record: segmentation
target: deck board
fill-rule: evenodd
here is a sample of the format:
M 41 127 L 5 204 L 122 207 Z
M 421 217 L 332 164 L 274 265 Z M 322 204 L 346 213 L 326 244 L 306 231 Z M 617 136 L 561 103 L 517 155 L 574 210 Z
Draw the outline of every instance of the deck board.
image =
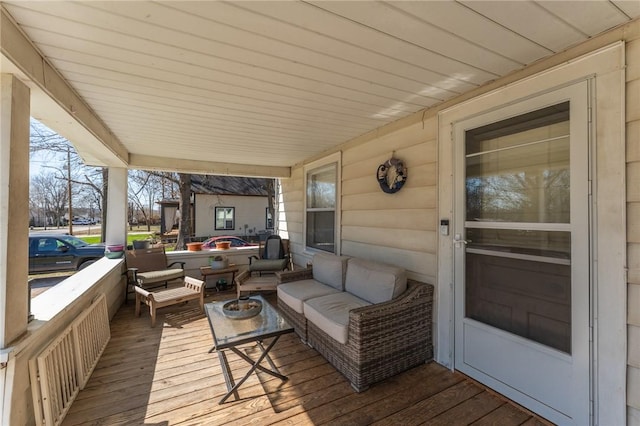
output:
M 548 423 L 484 388 L 461 374 L 452 372 L 434 362 L 417 367 L 373 386 L 365 392 L 356 393 L 345 379 L 313 349 L 304 344 L 293 334 L 282 336 L 270 353 L 275 365 L 290 379 L 283 381 L 264 373 L 253 374 L 239 389 L 240 398 L 219 406 L 218 401 L 227 391 L 217 355 L 209 352 L 213 344 L 207 320 L 194 303 L 170 307 L 158 310 L 158 325 L 151 329 L 148 310 L 136 319 L 131 303 L 122 307 L 111 322 L 111 340 L 86 387 L 81 391 L 62 425 L 111 424 L 181 425 L 265 425 L 282 423 L 309 425 L 366 425 L 473 424 L 477 426 L 494 425 L 544 425 Z M 249 367 L 237 354 L 228 353 L 229 364 L 235 379 L 241 378 Z M 256 356 L 256 348 L 245 344 L 241 349 L 251 356 Z M 233 292 L 212 296 L 232 298 Z M 273 293 L 266 298 L 274 302 Z

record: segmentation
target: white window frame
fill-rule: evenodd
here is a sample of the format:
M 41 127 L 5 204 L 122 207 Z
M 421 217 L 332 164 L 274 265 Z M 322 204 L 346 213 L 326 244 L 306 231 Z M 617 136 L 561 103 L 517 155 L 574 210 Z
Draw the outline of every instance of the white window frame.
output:
M 334 223 L 334 254 L 341 255 L 341 185 L 342 181 L 341 174 L 341 152 L 337 152 L 323 158 L 307 164 L 303 168 L 303 191 L 304 195 L 303 204 L 303 245 L 305 254 L 312 255 L 323 251 L 307 246 L 307 191 L 308 177 L 309 173 L 334 163 L 336 164 L 336 193 Z
M 217 231 L 222 231 L 235 230 L 236 212 L 235 213 L 236 208 L 231 206 L 216 206 L 214 209 L 214 229 Z M 225 217 L 225 227 L 221 228 L 217 226 L 218 217 L 217 213 L 219 208 L 220 209 L 231 209 L 232 211 L 232 227 L 230 228 L 226 227 L 226 221 L 227 223 L 226 214 Z

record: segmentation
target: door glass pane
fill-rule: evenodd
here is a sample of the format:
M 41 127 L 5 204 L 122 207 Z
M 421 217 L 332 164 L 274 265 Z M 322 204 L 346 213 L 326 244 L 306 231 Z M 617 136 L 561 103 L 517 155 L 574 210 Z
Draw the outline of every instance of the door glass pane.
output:
M 489 250 L 502 252 L 545 257 L 569 260 L 571 255 L 571 233 L 567 232 L 528 230 L 498 229 L 480 229 L 468 228 L 466 238 L 469 242 L 467 247 L 471 249 Z
M 465 180 L 466 194 L 466 237 L 468 243 L 465 254 L 465 316 L 497 328 L 568 353 L 571 353 L 571 249 L 570 216 L 569 103 L 561 104 L 471 130 L 466 132 L 465 144 L 466 148 Z
M 468 162 L 467 197 L 467 220 L 482 220 L 539 223 L 569 223 L 570 213 L 568 199 L 569 177 L 568 162 L 569 149 L 568 138 L 553 143 L 544 143 L 470 158 Z
M 466 255 L 465 311 L 467 317 L 517 335 L 568 353 L 571 351 L 571 266 L 567 265 L 472 253 L 472 249 L 468 249 Z

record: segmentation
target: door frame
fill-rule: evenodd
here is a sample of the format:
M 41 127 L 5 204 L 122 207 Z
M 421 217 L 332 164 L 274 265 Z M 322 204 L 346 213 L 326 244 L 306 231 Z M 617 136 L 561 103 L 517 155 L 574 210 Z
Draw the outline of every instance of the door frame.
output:
M 617 42 L 547 70 L 467 100 L 438 112 L 438 203 L 439 221 L 446 220 L 451 224 L 455 218 L 453 173 L 455 165 L 453 123 L 580 81 L 588 80 L 590 103 L 594 106 L 589 111 L 592 135 L 590 182 L 591 204 L 593 215 L 590 227 L 592 280 L 590 317 L 593 339 L 593 357 L 589 367 L 592 372 L 591 388 L 593 397 L 592 418 L 593 424 L 624 424 L 626 420 L 626 289 L 626 249 L 625 118 L 624 42 Z M 454 306 L 455 302 L 454 285 L 455 277 L 453 235 L 440 230 L 438 244 L 438 272 L 436 294 L 436 361 L 453 369 L 455 339 Z
M 589 240 L 591 207 L 588 183 L 590 174 L 589 153 L 591 149 L 588 114 L 590 80 L 582 80 L 547 92 L 454 123 L 454 181 L 457 193 L 454 202 L 454 216 L 452 232 L 467 238 L 465 191 L 466 145 L 466 131 L 564 102 L 570 100 L 570 159 L 571 221 L 565 224 L 569 229 L 561 227 L 556 230 L 571 233 L 571 337 L 570 354 L 535 341 L 472 319 L 465 317 L 466 247 L 457 247 L 454 253 L 455 340 L 454 363 L 458 369 L 554 422 L 563 425 L 572 419 L 566 416 L 571 413 L 574 422 L 583 426 L 589 422 L 590 387 L 592 374 L 589 367 L 592 357 L 590 295 L 592 291 L 591 263 L 592 253 Z M 495 353 L 495 345 L 490 349 L 485 346 L 485 356 L 478 358 L 470 355 L 493 338 L 517 352 Z M 498 378 L 505 373 L 504 368 L 509 365 L 513 368 L 525 359 L 529 369 L 504 383 Z M 475 344 L 469 352 L 462 342 L 470 339 L 470 334 L 475 334 Z M 467 356 L 493 370 L 492 374 L 473 362 L 467 363 Z M 500 356 L 504 356 L 496 369 L 492 365 Z M 485 333 L 480 340 L 476 333 Z M 573 373 L 585 371 L 584 376 Z M 542 228 L 551 224 L 539 223 Z M 547 380 L 554 383 L 550 388 Z

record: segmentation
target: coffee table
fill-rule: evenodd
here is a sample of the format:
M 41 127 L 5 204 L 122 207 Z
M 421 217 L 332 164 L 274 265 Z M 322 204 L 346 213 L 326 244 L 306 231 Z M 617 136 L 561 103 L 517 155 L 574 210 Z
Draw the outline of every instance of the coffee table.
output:
M 260 295 L 251 297 L 262 302 L 262 311 L 254 317 L 243 319 L 232 319 L 225 316 L 221 307 L 230 300 L 204 304 L 205 310 L 214 340 L 214 345 L 209 352 L 217 352 L 228 392 L 220 399 L 219 404 L 223 404 L 232 394 L 239 399 L 237 390 L 256 369 L 286 381 L 286 376 L 282 375 L 272 361 L 268 354 L 282 335 L 293 332 L 293 327 Z M 225 350 L 230 350 L 239 356 L 251 366 L 243 378 L 235 382 L 226 357 Z M 237 348 L 238 345 L 255 342 L 261 353 L 255 361 Z M 261 365 L 262 360 L 266 360 L 270 368 L 265 367 Z M 268 339 L 272 339 L 265 348 L 264 342 Z

